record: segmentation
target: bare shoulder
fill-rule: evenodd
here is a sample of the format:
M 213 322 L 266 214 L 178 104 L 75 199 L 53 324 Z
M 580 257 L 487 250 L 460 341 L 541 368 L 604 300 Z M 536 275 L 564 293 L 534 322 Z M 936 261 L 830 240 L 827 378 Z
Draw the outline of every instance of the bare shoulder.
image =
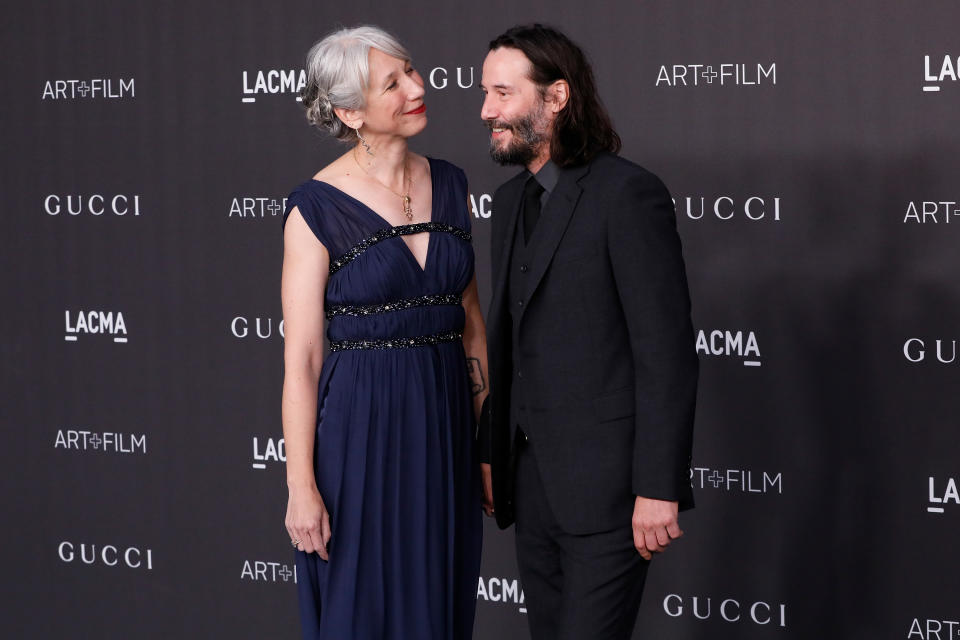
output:
M 319 238 L 311 227 L 304 214 L 298 207 L 294 205 L 291 209 L 283 231 L 284 251 L 286 257 L 302 255 L 314 255 L 318 253 L 326 257 L 326 249 L 320 241 Z

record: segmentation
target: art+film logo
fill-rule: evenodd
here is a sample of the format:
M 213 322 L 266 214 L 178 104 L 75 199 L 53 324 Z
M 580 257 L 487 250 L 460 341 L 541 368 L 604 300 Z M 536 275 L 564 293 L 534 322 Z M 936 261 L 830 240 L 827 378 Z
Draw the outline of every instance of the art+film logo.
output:
M 759 63 L 664 64 L 660 66 L 655 83 L 655 87 L 693 87 L 777 85 L 776 62 Z
M 235 338 L 242 339 L 249 339 L 253 338 L 262 339 L 269 339 L 275 336 L 282 338 L 284 337 L 284 324 L 283 320 L 276 322 L 271 318 L 236 316 L 230 321 L 230 332 Z
M 55 437 L 54 448 L 78 451 L 90 451 L 106 453 L 135 454 L 147 454 L 147 438 L 145 434 L 140 434 L 74 429 L 59 429 Z
M 759 344 L 755 332 L 742 330 L 708 330 L 700 329 L 696 338 L 696 350 L 698 354 L 705 356 L 732 358 L 743 358 L 743 366 L 754 367 L 762 366 Z
M 287 206 L 287 197 L 237 196 L 232 199 L 228 211 L 228 218 L 235 219 L 260 219 L 281 217 Z M 475 194 L 471 193 L 469 197 L 472 213 L 476 219 L 489 219 L 492 214 L 492 195 L 488 193 Z
M 921 89 L 925 92 L 939 92 L 944 82 L 957 82 L 960 71 L 960 56 L 956 57 L 952 57 L 948 54 L 941 55 L 924 55 L 924 83 Z
M 679 594 L 668 594 L 663 598 L 662 607 L 665 614 L 672 618 L 694 618 L 699 620 L 730 624 L 752 625 L 787 628 L 787 607 L 786 603 L 769 602 L 760 600 L 752 601 L 734 597 L 686 596 Z
M 302 89 L 306 86 L 306 78 L 304 69 L 269 69 L 250 72 L 244 70 L 242 74 L 242 103 L 255 103 L 257 98 L 273 95 L 281 95 L 292 97 L 299 102 Z
M 477 599 L 502 605 L 516 606 L 519 613 L 527 613 L 524 593 L 518 579 L 514 578 L 492 577 L 485 577 L 481 575 L 478 582 Z
M 43 201 L 43 212 L 49 216 L 92 216 L 123 217 L 128 216 L 137 217 L 141 215 L 141 196 L 120 194 L 110 195 L 95 194 L 91 195 L 70 195 L 48 194 Z
M 730 195 L 719 196 L 683 196 L 673 199 L 675 210 L 678 215 L 694 221 L 707 220 L 761 222 L 777 223 L 781 221 L 781 197 L 766 195 L 752 195 L 745 197 L 737 197 Z
M 47 80 L 44 84 L 41 100 L 66 100 L 123 99 L 135 97 L 135 79 L 131 77 L 127 79 L 121 78 L 65 79 Z
M 960 621 L 956 620 L 946 620 L 919 618 L 915 618 L 911 621 L 906 638 L 908 640 L 960 640 Z
M 907 206 L 903 220 L 903 224 L 950 224 L 955 217 L 960 217 L 960 201 L 922 201 L 910 201 Z
M 92 565 L 145 570 L 153 570 L 153 554 L 152 549 L 130 545 L 100 544 L 82 542 L 62 541 L 57 545 L 57 553 L 60 560 L 68 564 Z
M 286 462 L 285 449 L 285 442 L 283 438 L 275 439 L 271 437 L 263 438 L 255 436 L 252 438 L 253 452 L 252 467 L 255 469 L 266 469 L 268 463 L 277 463 Z
M 285 209 L 287 199 L 283 197 L 258 197 L 240 196 L 232 198 L 228 213 L 228 218 L 244 219 L 267 218 L 276 218 L 282 216 Z
M 691 472 L 691 484 L 693 488 L 752 494 L 783 494 L 783 473 L 745 469 L 726 469 L 703 467 L 692 467 Z
M 111 337 L 114 343 L 128 343 L 128 332 L 123 314 L 119 311 L 77 311 L 65 310 L 65 341 L 76 342 L 81 337 L 102 335 Z
M 244 560 L 241 572 L 241 581 L 263 582 L 274 583 L 281 582 L 285 583 L 288 582 L 297 583 L 297 570 L 295 564 L 288 565 L 284 563 L 270 561 L 250 560 Z

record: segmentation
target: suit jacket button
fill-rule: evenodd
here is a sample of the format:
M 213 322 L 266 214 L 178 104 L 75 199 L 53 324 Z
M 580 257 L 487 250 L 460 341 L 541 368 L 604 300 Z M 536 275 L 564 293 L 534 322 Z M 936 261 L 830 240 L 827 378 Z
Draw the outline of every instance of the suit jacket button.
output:
M 528 270 L 528 268 L 526 264 L 524 264 L 520 266 L 520 269 L 521 273 L 526 273 Z
M 522 307 L 523 305 L 523 301 L 521 300 L 520 299 L 517 303 L 518 307 Z

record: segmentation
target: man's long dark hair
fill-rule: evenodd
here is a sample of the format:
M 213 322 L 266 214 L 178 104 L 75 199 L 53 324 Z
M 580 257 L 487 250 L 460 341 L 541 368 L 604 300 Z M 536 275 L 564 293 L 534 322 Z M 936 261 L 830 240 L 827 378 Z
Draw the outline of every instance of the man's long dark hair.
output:
M 548 85 L 558 80 L 565 80 L 569 86 L 569 97 L 565 108 L 556 115 L 550 149 L 551 161 L 562 167 L 587 163 L 600 151 L 620 152 L 621 139 L 613 128 L 610 118 L 599 98 L 592 69 L 582 50 L 564 34 L 552 28 L 539 24 L 514 26 L 490 42 L 489 49 L 513 48 L 522 52 L 531 63 L 530 79 L 538 86 L 542 95 Z

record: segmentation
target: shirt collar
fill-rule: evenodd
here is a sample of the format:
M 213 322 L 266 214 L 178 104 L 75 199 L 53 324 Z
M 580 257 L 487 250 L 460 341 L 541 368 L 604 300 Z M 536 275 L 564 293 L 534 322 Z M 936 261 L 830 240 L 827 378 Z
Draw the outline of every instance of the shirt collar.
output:
M 551 193 L 555 188 L 559 178 L 559 167 L 549 159 L 536 174 L 531 174 L 544 189 L 547 193 Z

